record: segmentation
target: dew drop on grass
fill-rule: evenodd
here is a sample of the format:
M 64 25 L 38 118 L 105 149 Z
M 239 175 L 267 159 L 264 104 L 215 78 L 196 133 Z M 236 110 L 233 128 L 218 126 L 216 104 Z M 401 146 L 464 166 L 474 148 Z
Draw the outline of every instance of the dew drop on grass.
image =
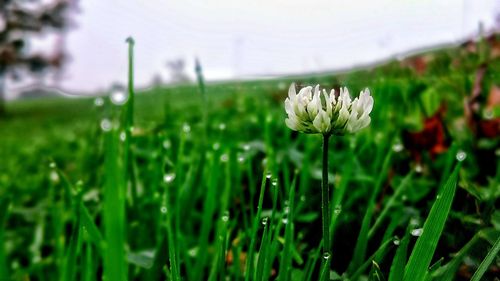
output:
M 264 217 L 264 219 L 263 217 L 261 221 L 262 225 L 265 225 L 263 226 L 267 225 L 269 218 L 268 217 Z
M 166 214 L 167 212 L 167 208 L 164 206 L 163 205 L 160 209 L 161 213 Z
M 59 182 L 59 176 L 57 172 L 55 171 L 51 171 L 50 174 L 50 180 L 53 182 Z
M 245 159 L 243 156 L 239 156 L 238 159 L 239 162 L 242 163 L 246 160 Z
M 465 152 L 461 150 L 459 151 L 458 151 L 456 155 L 456 159 L 461 162 L 465 160 L 467 156 L 466 152 Z
M 424 172 L 423 171 L 423 168 L 421 164 L 417 164 L 415 167 L 415 172 L 420 173 Z
M 53 169 L 56 168 L 56 163 L 55 162 L 51 162 L 49 165 L 49 167 Z
M 122 131 L 119 136 L 120 139 L 123 143 L 126 139 L 126 133 L 123 131 Z
M 342 207 L 341 205 L 337 205 L 334 209 L 334 214 L 338 214 L 337 215 L 341 213 L 342 211 Z
M 219 130 L 223 131 L 224 130 L 226 129 L 226 124 L 225 123 L 221 123 L 220 125 L 219 123 Z
M 284 217 L 283 219 L 282 217 L 282 223 L 286 225 L 287 223 L 288 225 L 288 218 Z
M 272 177 L 272 173 L 270 172 L 269 171 L 266 175 L 266 178 L 269 179 Z
M 329 252 L 324 252 L 323 255 L 323 259 L 328 260 L 329 260 L 331 256 Z
M 397 246 L 400 245 L 400 240 L 396 238 L 396 239 L 393 240 L 393 244 Z
M 112 124 L 110 120 L 108 119 L 102 119 L 100 123 L 100 126 L 103 131 L 107 132 L 111 130 L 112 126 Z
M 116 105 L 121 105 L 125 104 L 128 99 L 128 94 L 122 89 L 116 89 L 112 90 L 110 97 L 112 103 Z
M 416 228 L 418 229 L 414 229 L 411 231 L 411 235 L 413 236 L 417 236 L 415 237 L 421 236 L 423 232 L 423 228 Z
M 245 144 L 244 146 L 243 144 L 243 149 L 246 151 L 250 150 L 250 145 L 249 144 Z
M 230 214 L 226 213 L 221 217 L 221 220 L 224 222 L 228 222 L 229 220 L 229 215 Z
M 99 97 L 94 100 L 94 104 L 96 107 L 100 107 L 104 105 L 104 99 L 100 97 Z
M 228 154 L 223 154 L 220 156 L 220 160 L 223 162 L 228 162 L 229 158 Z
M 191 130 L 191 128 L 189 124 L 185 123 L 184 123 L 182 127 L 183 132 L 185 133 L 189 133 Z
M 170 149 L 172 144 L 171 145 L 171 141 L 169 140 L 165 140 L 163 143 L 163 147 L 166 149 Z
M 218 150 L 220 147 L 220 143 L 217 142 L 212 145 L 213 150 Z
M 278 183 L 278 181 L 275 177 L 274 180 L 273 178 L 271 182 L 272 186 L 276 187 Z
M 402 144 L 400 143 L 395 143 L 393 146 L 393 151 L 396 152 L 401 152 L 403 149 L 404 148 Z
M 290 207 L 288 206 L 287 205 L 284 209 L 284 214 L 288 214 L 290 211 Z
M 419 225 L 419 220 L 416 218 L 411 218 L 409 223 L 411 226 L 415 226 Z
M 188 255 L 192 257 L 196 257 L 198 250 L 197 252 L 197 248 L 193 248 L 188 251 Z
M 307 196 L 304 195 L 300 196 L 300 200 L 301 202 L 305 202 L 306 201 L 306 197 Z
M 173 173 L 168 173 L 170 174 L 165 174 L 163 180 L 164 178 L 164 182 L 169 183 L 171 183 L 175 178 L 175 174 Z

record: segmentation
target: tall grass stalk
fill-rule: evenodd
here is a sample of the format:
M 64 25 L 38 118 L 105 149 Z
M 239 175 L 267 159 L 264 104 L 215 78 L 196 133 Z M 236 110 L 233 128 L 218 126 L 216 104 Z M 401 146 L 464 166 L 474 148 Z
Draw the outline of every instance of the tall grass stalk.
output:
M 322 223 L 323 245 L 323 257 L 324 259 L 322 269 L 327 271 L 327 274 L 323 274 L 323 280 L 329 280 L 329 272 L 331 260 L 330 248 L 330 224 L 329 226 L 330 218 L 330 206 L 329 202 L 330 194 L 329 190 L 328 173 L 328 152 L 329 134 L 324 134 L 323 137 L 322 157 L 323 161 L 322 172 L 322 186 L 321 184 L 322 196 Z

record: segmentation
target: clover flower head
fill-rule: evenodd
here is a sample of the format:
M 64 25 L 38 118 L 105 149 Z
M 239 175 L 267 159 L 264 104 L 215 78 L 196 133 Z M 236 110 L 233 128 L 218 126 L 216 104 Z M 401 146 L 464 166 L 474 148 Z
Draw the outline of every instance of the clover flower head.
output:
M 347 133 L 354 133 L 364 128 L 370 124 L 371 120 L 369 115 L 373 107 L 373 98 L 367 88 L 359 93 L 361 94 L 352 101 L 348 89 L 344 87 L 340 89 L 338 96 L 333 88 L 329 94 L 324 88 L 321 92 L 318 84 L 314 87 L 308 86 L 301 88 L 297 95 L 295 85 L 293 82 L 289 89 L 289 94 L 285 101 L 285 109 L 288 116 L 285 120 L 286 125 L 291 129 L 296 131 L 313 134 L 319 133 L 326 135 L 332 134 L 339 135 L 343 135 Z

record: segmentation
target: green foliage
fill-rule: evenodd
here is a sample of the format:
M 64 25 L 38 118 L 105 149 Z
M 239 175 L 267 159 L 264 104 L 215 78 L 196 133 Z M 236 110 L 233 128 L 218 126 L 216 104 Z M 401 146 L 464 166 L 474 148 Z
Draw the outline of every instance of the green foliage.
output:
M 228 83 L 205 83 L 199 70 L 199 87 L 192 85 L 157 88 L 135 95 L 131 78 L 128 103 L 117 106 L 104 96 L 104 106 L 96 106 L 93 99 L 21 101 L 10 105 L 11 119 L 0 119 L 0 242 L 0 279 L 27 280 L 149 280 L 317 280 L 323 275 L 335 280 L 402 280 L 405 275 L 413 280 L 454 280 L 465 271 L 478 277 L 489 278 L 495 273 L 487 270 L 498 250 L 498 211 L 495 207 L 500 177 L 498 160 L 486 162 L 484 157 L 493 155 L 498 139 L 482 139 L 466 128 L 463 113 L 463 99 L 473 81 L 474 61 L 468 55 L 444 52 L 426 74 L 420 75 L 395 63 L 373 69 L 334 76 L 330 75 Z M 356 135 L 330 138 L 328 153 L 328 178 L 331 189 L 331 267 L 325 266 L 321 243 L 321 137 L 292 132 L 284 124 L 283 102 L 292 81 L 302 84 L 320 83 L 324 87 L 347 85 L 354 94 L 365 87 L 371 88 L 375 101 L 371 126 Z M 444 153 L 431 156 L 421 149 L 419 166 L 403 138 L 403 131 L 422 128 L 422 119 L 444 99 L 447 103 L 447 112 L 444 119 L 452 146 Z M 491 84 L 499 83 L 498 64 L 488 68 Z M 458 151 L 467 152 L 467 158 L 454 168 Z M 456 57 L 463 59 L 461 66 L 447 65 Z M 416 243 L 413 237 L 419 228 L 424 229 Z

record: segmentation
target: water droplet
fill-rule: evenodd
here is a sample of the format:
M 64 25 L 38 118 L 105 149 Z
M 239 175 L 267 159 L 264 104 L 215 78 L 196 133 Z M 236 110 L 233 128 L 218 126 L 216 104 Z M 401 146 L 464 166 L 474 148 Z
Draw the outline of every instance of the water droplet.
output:
M 229 161 L 229 157 L 228 154 L 223 154 L 220 156 L 220 160 L 223 162 L 227 162 Z
M 120 139 L 123 143 L 126 139 L 126 133 L 122 131 L 119 136 Z
M 171 183 L 175 178 L 175 174 L 173 173 L 168 173 L 170 174 L 165 174 L 164 177 L 164 182 L 169 183 Z
M 290 212 L 290 208 L 291 207 L 287 206 L 285 207 L 284 208 L 284 214 L 288 214 Z
M 417 236 L 417 237 L 422 235 L 423 231 L 423 228 L 416 228 L 418 229 L 413 229 L 410 234 L 413 236 Z
M 441 197 L 441 195 L 437 195 L 436 198 L 436 199 L 440 199 Z
M 264 219 L 263 217 L 261 221 L 262 225 L 265 225 L 263 226 L 267 225 L 269 218 L 268 217 L 264 217 Z
M 229 220 L 229 216 L 227 215 L 223 215 L 221 218 L 222 221 L 224 222 L 228 222 Z
M 170 149 L 172 144 L 171 145 L 171 141 L 169 140 L 165 140 L 163 143 L 163 147 L 166 149 Z
M 102 119 L 100 123 L 100 126 L 103 131 L 107 132 L 111 130 L 112 128 L 112 124 L 110 120 L 108 119 Z
M 55 162 L 51 162 L 49 165 L 49 167 L 53 169 L 56 168 L 56 163 Z
M 185 123 L 184 123 L 182 127 L 183 132 L 185 133 L 189 133 L 191 130 L 191 128 L 189 124 Z
M 271 182 L 272 186 L 276 187 L 278 183 L 278 181 L 275 177 L 274 180 L 273 178 Z
M 334 209 L 334 214 L 338 214 L 337 215 L 341 213 L 342 211 L 342 207 L 341 205 L 337 205 Z
M 194 257 L 197 255 L 197 249 L 195 248 L 193 248 L 188 251 L 189 256 Z
M 224 130 L 226 129 L 226 124 L 225 123 L 221 123 L 220 125 L 219 123 L 219 130 L 223 131 Z
M 163 205 L 160 209 L 161 213 L 166 214 L 167 212 L 167 208 L 164 206 Z
M 214 143 L 212 147 L 214 151 L 215 150 L 218 150 L 220 147 L 220 143 L 216 142 L 217 143 Z
M 400 143 L 395 143 L 393 146 L 393 151 L 396 152 L 401 152 L 403 149 L 404 148 L 402 144 Z
M 409 223 L 410 223 L 411 226 L 415 226 L 419 225 L 419 220 L 416 218 L 411 218 Z
M 285 218 L 281 218 L 283 219 L 281 220 L 283 224 L 286 224 L 284 225 L 288 224 L 288 218 L 284 217 Z
M 459 151 L 458 151 L 456 155 L 456 159 L 461 162 L 465 160 L 467 156 L 466 152 L 465 152 L 461 150 Z
M 400 240 L 398 239 L 394 239 L 393 242 L 393 244 L 397 246 L 400 245 Z
M 246 159 L 242 156 L 239 156 L 238 158 L 238 162 L 243 163 L 245 160 Z
M 307 196 L 304 195 L 300 196 L 300 200 L 301 202 L 305 202 L 306 201 L 306 197 Z
M 53 182 L 59 182 L 59 176 L 57 172 L 55 171 L 51 171 L 50 174 L 50 180 Z
M 266 173 L 266 178 L 269 179 L 272 177 L 272 173 L 271 172 L 267 172 L 269 173 Z
M 423 169 L 422 165 L 421 164 L 417 164 L 415 167 L 415 172 L 420 173 L 422 173 Z
M 402 201 L 407 201 L 408 199 L 407 195 L 403 195 L 402 197 Z
M 128 99 L 128 94 L 124 91 L 126 90 L 119 88 L 115 88 L 117 89 L 113 89 L 110 96 L 111 102 L 116 105 L 122 105 L 126 103 Z
M 324 252 L 323 255 L 323 259 L 327 260 L 330 259 L 331 256 L 329 252 Z
M 243 144 L 243 149 L 246 151 L 250 150 L 250 145 L 249 144 L 245 144 L 244 146 Z
M 99 97 L 94 100 L 94 104 L 96 107 L 100 107 L 104 105 L 104 99 L 100 97 Z

